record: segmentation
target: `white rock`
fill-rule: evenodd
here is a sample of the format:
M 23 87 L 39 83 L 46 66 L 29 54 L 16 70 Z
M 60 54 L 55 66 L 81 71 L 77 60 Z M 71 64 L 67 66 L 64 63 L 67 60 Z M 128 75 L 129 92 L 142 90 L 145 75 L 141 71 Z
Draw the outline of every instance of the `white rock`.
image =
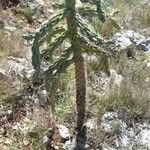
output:
M 30 63 L 31 62 L 26 59 L 21 58 L 9 57 L 5 60 L 4 64 L 5 68 L 4 66 L 5 71 L 7 74 L 7 76 L 9 76 L 17 78 L 21 81 L 24 79 L 30 79 L 34 71 Z
M 111 78 L 113 81 L 113 83 L 111 84 L 118 86 L 119 88 L 122 82 L 123 77 L 121 75 L 117 74 L 117 73 L 114 69 L 110 69 Z
M 150 62 L 148 62 L 147 65 L 147 67 L 150 67 Z
M 9 145 L 7 144 L 11 144 L 12 141 L 10 141 L 12 140 L 7 138 L 4 143 L 4 144 Z
M 97 129 L 97 124 L 95 119 L 89 119 L 85 124 L 88 130 L 89 129 L 90 130 Z
M 60 136 L 65 139 L 69 137 L 70 137 L 69 129 L 63 125 L 59 124 L 55 126 L 58 128 Z
M 20 123 L 16 123 L 12 128 L 14 130 L 20 130 L 21 128 L 21 124 Z
M 26 138 L 24 139 L 23 140 L 23 145 L 26 146 L 30 144 L 30 143 Z
M 63 146 L 64 149 L 67 150 L 74 150 L 74 147 L 76 142 L 75 138 L 72 140 L 70 140 L 66 141 L 64 145 Z
M 120 146 L 128 148 L 128 150 L 129 150 L 130 142 L 130 138 L 126 135 L 123 133 L 120 138 L 120 140 L 118 140 L 119 146 Z
M 116 112 L 108 112 L 103 115 L 101 121 L 102 119 L 101 125 L 102 129 L 106 131 L 107 132 L 112 132 L 112 121 L 117 118 L 118 118 L 118 116 Z
M 132 39 L 137 45 L 146 39 L 145 38 L 145 37 L 141 35 L 140 34 L 130 30 L 126 30 L 128 31 L 123 31 L 120 33 L 116 33 L 113 38 L 114 38 L 115 43 L 116 41 L 116 46 L 119 46 L 123 49 L 127 48 L 128 46 L 132 44 L 131 40 L 129 39 Z
M 8 110 L 7 112 L 8 114 L 12 114 L 12 110 Z
M 43 139 L 43 144 L 47 143 L 49 139 L 47 136 L 44 136 Z
M 138 138 L 139 143 L 148 148 L 149 150 L 150 148 L 150 129 L 144 129 L 139 133 Z
M 150 78 L 148 76 L 145 80 L 145 82 L 149 82 L 150 80 Z

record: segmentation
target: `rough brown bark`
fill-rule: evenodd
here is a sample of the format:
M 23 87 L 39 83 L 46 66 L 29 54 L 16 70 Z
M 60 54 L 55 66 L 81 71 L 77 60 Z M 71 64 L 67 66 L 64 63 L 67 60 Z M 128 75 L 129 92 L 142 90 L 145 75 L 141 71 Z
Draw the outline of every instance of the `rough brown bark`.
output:
M 79 132 L 82 128 L 85 120 L 86 108 L 86 97 L 85 99 L 86 91 L 86 82 L 85 75 L 84 60 L 81 53 L 80 48 L 80 41 L 79 41 L 77 36 L 78 34 L 76 20 L 76 12 L 75 7 L 76 1 L 74 0 L 66 0 L 67 10 L 68 12 L 66 17 L 68 32 L 68 36 L 71 43 L 71 45 L 74 50 L 74 57 L 75 71 L 76 89 L 76 96 L 77 114 L 77 129 Z
M 83 126 L 85 120 L 86 108 L 86 80 L 85 75 L 84 60 L 81 54 L 79 53 L 75 53 L 74 56 L 75 72 L 76 89 L 76 97 L 77 113 L 77 130 L 81 130 Z

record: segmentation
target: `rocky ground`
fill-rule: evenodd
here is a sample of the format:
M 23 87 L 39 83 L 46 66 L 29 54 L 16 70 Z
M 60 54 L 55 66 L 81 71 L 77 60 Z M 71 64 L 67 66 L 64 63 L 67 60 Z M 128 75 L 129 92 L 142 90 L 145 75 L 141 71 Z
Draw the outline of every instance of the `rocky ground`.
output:
M 75 143 L 75 134 L 73 130 L 74 124 L 74 119 L 71 118 L 71 122 L 65 122 L 60 124 L 53 118 L 57 117 L 48 110 L 48 95 L 46 91 L 43 87 L 33 88 L 31 81 L 32 77 L 34 71 L 31 64 L 31 43 L 25 38 L 28 33 L 33 34 L 40 24 L 46 20 L 49 16 L 53 14 L 53 10 L 45 5 L 44 1 L 40 0 L 33 1 L 27 0 L 23 2 L 15 1 L 10 1 L 7 5 L 8 8 L 3 10 L 3 14 L 0 18 L 0 31 L 2 31 L 6 38 L 1 38 L 6 42 L 11 42 L 16 39 L 20 41 L 15 46 L 14 51 L 9 51 L 5 57 L 0 54 L 1 61 L 0 68 L 0 80 L 5 82 L 7 85 L 2 96 L 3 99 L 0 105 L 0 150 L 18 150 L 23 149 L 27 150 L 38 149 L 45 150 L 52 149 L 60 149 L 71 150 Z M 139 115 L 134 116 L 127 112 L 122 110 L 105 111 L 101 118 L 96 115 L 89 116 L 85 123 L 86 127 L 87 137 L 80 138 L 82 146 L 82 141 L 87 140 L 85 146 L 87 150 L 102 150 L 150 150 L 150 120 Z M 143 62 L 149 69 L 150 65 L 150 38 L 131 30 L 124 30 L 112 36 L 117 50 L 119 48 L 124 50 L 129 58 L 136 58 L 138 61 L 142 56 L 137 53 L 130 51 L 134 46 L 144 53 L 144 60 Z M 110 83 L 114 86 L 120 87 L 124 77 L 118 73 L 115 69 L 111 69 L 111 76 L 107 77 L 104 73 L 90 73 L 91 78 L 88 82 L 88 90 L 93 91 L 101 95 L 106 95 L 110 89 Z M 95 63 L 96 57 L 92 55 L 89 59 Z M 148 86 L 147 89 L 150 90 L 150 79 L 146 78 Z M 15 33 L 14 40 L 10 37 Z M 88 107 L 92 106 L 93 102 L 90 102 Z M 7 90 L 7 94 L 5 94 L 5 90 Z M 88 112 L 92 114 L 92 110 Z M 1 48 L 4 46 L 0 44 Z M 21 35 L 18 37 L 15 35 Z

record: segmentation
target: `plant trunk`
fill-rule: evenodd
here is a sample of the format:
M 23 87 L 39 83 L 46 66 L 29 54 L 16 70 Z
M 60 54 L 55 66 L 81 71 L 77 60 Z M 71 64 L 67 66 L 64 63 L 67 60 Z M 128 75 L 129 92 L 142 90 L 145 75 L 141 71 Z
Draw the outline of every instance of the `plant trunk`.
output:
M 79 53 L 75 53 L 74 56 L 75 72 L 76 88 L 76 97 L 77 113 L 77 129 L 79 132 L 82 128 L 85 120 L 86 108 L 86 80 L 85 75 L 84 60 L 81 54 Z
M 68 33 L 68 37 L 71 43 L 71 45 L 74 50 L 74 57 L 75 71 L 76 89 L 76 96 L 77 114 L 77 129 L 79 132 L 82 128 L 84 123 L 86 110 L 86 106 L 85 101 L 86 101 L 85 97 L 86 93 L 86 82 L 85 75 L 84 60 L 82 56 L 82 54 L 80 50 L 81 49 L 80 45 L 80 41 L 78 39 L 78 35 L 76 19 L 76 10 L 75 8 L 76 0 L 66 0 L 67 15 L 66 16 L 67 25 Z

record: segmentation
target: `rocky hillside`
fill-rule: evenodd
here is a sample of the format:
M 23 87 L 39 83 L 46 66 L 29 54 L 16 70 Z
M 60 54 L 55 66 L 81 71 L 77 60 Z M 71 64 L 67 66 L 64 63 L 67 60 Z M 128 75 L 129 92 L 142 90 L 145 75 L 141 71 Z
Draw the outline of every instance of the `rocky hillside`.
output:
M 110 1 L 102 1 L 102 5 L 108 17 L 112 17 L 115 21 L 108 20 L 103 24 L 94 17 L 91 20 L 90 16 L 83 16 L 96 34 L 101 34 L 106 40 L 110 40 L 113 44 L 107 49 L 111 49 L 113 56 L 109 58 L 109 73 L 103 70 L 102 65 L 106 66 L 105 61 L 101 61 L 103 58 L 93 54 L 89 56 L 85 54 L 84 56 L 86 72 L 87 86 L 87 93 L 86 97 L 87 101 L 87 111 L 85 123 L 81 132 L 76 133 L 75 128 L 76 124 L 75 81 L 74 65 L 70 65 L 66 72 L 63 73 L 51 89 L 47 90 L 44 84 L 34 86 L 33 78 L 35 71 L 32 65 L 32 53 L 31 48 L 33 44 L 33 37 L 37 30 L 53 15 L 59 11 L 59 7 L 64 7 L 59 3 L 62 1 L 44 0 L 0 0 L 0 93 L 0 150 L 73 150 L 77 140 L 78 140 L 80 149 L 95 150 L 150 150 L 150 57 L 150 17 L 149 13 L 150 1 L 133 1 L 117 0 L 116 2 Z M 55 55 L 54 60 L 58 57 L 60 53 L 68 46 L 68 42 L 64 42 L 59 48 Z M 76 5 L 87 5 L 91 6 L 92 1 L 78 0 Z M 45 59 L 41 69 L 45 70 L 49 64 L 47 57 Z M 45 47 L 52 42 L 50 34 L 43 46 Z M 46 77 L 41 73 L 37 83 L 39 83 Z M 118 29 L 111 24 L 116 22 L 119 27 Z M 64 26 L 63 20 L 60 25 Z M 76 138 L 79 133 L 79 139 Z

